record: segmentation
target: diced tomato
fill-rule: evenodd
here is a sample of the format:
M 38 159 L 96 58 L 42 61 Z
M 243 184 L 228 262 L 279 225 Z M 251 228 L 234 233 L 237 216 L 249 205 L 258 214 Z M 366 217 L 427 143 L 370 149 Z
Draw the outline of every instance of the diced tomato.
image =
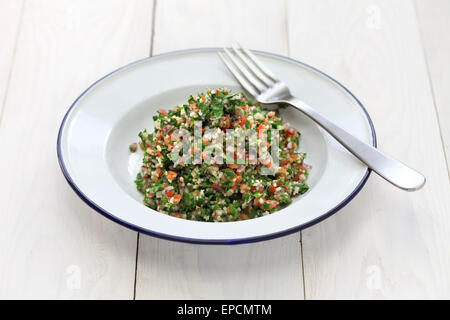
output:
M 160 168 L 156 168 L 155 170 L 158 176 L 157 177 L 153 177 L 152 180 L 152 181 L 156 182 L 157 180 L 158 182 L 160 175 L 161 177 L 162 171 Z
M 260 124 L 257 129 L 258 137 L 260 133 L 266 129 L 266 126 L 264 124 Z
M 273 209 L 278 206 L 279 202 L 274 200 L 266 200 L 267 203 L 269 203 L 269 209 Z
M 173 199 L 175 200 L 179 200 L 177 201 L 181 200 L 182 196 L 183 195 L 177 194 L 175 195 L 173 195 Z
M 216 93 L 218 96 L 220 91 L 217 89 L 216 90 Z
M 202 96 L 201 99 L 203 101 L 207 100 L 206 99 L 205 96 Z
M 182 213 L 170 213 L 170 215 L 175 217 L 180 218 L 182 217 Z
M 234 183 L 232 187 L 233 191 L 234 190 L 237 188 L 237 183 L 241 181 L 242 181 L 242 177 L 238 176 L 234 178 Z
M 266 116 L 270 117 L 274 117 L 275 116 L 275 112 L 272 111 L 266 114 L 268 115 Z
M 297 132 L 296 129 L 291 127 L 291 128 L 288 129 L 285 136 L 287 137 L 292 136 L 294 136 L 296 133 Z
M 167 116 L 168 112 L 167 110 L 163 109 L 158 109 L 158 112 L 165 116 Z
M 270 191 L 273 195 L 275 192 L 276 187 L 272 184 L 270 186 Z
M 171 202 L 175 204 L 179 203 L 182 198 L 182 196 L 183 195 L 178 194 L 174 195 L 171 199 Z
M 242 117 L 239 123 L 239 125 L 242 127 L 240 128 L 244 128 L 244 127 L 246 120 L 246 116 Z
M 167 190 L 167 195 L 168 197 L 172 197 L 174 194 L 174 190 L 173 189 L 168 191 Z
M 263 159 L 262 161 L 261 159 L 261 163 L 266 166 L 270 168 L 272 166 L 272 162 L 271 164 L 270 160 L 266 159 Z
M 167 175 L 167 179 L 170 181 L 174 180 L 176 178 L 177 174 L 176 172 L 172 171 L 168 171 Z
M 224 190 L 223 189 L 223 187 L 218 184 L 214 183 L 213 182 L 212 187 L 220 191 Z
M 263 204 L 259 204 L 260 209 L 265 210 L 264 205 L 264 203 L 268 203 L 269 205 L 269 209 L 273 209 L 278 206 L 279 202 L 275 200 L 265 200 Z

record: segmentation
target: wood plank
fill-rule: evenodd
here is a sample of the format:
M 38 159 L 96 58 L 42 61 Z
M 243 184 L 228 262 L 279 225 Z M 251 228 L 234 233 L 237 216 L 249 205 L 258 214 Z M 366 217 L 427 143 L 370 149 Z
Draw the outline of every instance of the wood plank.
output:
M 419 36 L 413 3 L 409 1 L 368 0 L 360 1 L 311 1 L 288 1 L 289 41 L 292 56 L 313 65 L 335 77 L 354 92 L 366 106 L 374 121 L 379 143 L 379 148 L 423 172 L 428 180 L 424 189 L 414 193 L 406 193 L 396 189 L 374 174 L 370 178 L 365 188 L 350 205 L 326 221 L 302 232 L 306 297 L 315 299 L 328 298 L 448 298 L 450 294 L 450 222 L 449 183 L 437 120 Z
M 139 253 L 137 273 L 136 299 L 154 298 L 173 299 L 234 299 L 243 298 L 262 299 L 303 298 L 301 251 L 298 233 L 287 237 L 260 243 L 235 246 L 211 246 L 176 243 L 140 235 Z M 285 10 L 284 1 L 212 1 L 158 1 L 156 11 L 154 53 L 194 47 L 228 46 L 235 41 L 239 41 L 251 48 L 287 54 Z
M 7 90 L 11 69 L 18 32 L 21 20 L 21 16 L 23 5 L 23 1 L 18 1 L 0 0 L 0 20 L 3 26 L 0 30 L 0 41 L 1 45 L 0 56 L 0 119 Z
M 152 238 L 141 234 L 140 238 L 136 290 L 136 299 L 272 299 L 292 298 L 301 299 L 303 295 L 300 245 L 298 233 L 286 237 L 260 243 L 230 246 L 218 246 L 185 244 Z
M 260 1 L 254 0 L 244 2 L 237 0 L 228 1 L 224 0 L 216 1 L 198 0 L 188 1 L 171 0 L 157 2 L 156 20 L 154 40 L 155 48 L 154 54 L 176 50 L 203 47 L 218 47 L 229 46 L 234 42 L 244 43 L 249 48 L 268 51 L 281 54 L 287 54 L 288 50 L 286 22 L 285 1 L 280 1 L 273 3 L 269 0 Z M 255 19 L 266 22 L 256 24 Z
M 448 35 L 450 28 L 450 1 L 444 0 L 415 0 L 418 21 L 422 42 L 425 52 L 435 105 L 437 109 L 441 134 L 446 153 L 447 167 L 450 173 L 450 107 L 449 109 L 450 101 L 450 38 Z
M 0 148 L 4 156 L 0 158 L 0 218 L 0 298 L 133 298 L 134 289 L 136 242 L 137 234 L 106 219 L 92 210 L 79 199 L 67 184 L 58 166 L 56 154 L 56 139 L 60 123 L 67 109 L 77 96 L 90 84 L 99 77 L 124 64 L 146 56 L 150 50 L 152 1 L 106 0 L 96 1 L 94 6 L 90 1 L 35 0 L 25 2 L 22 28 L 19 35 L 9 88 L 0 129 Z

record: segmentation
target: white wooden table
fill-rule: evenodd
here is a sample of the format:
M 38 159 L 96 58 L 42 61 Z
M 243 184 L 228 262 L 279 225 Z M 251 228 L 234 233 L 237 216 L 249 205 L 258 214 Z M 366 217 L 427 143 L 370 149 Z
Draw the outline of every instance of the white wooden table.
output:
M 192 1 L 152 0 L 0 0 L 0 298 L 107 298 L 122 299 L 171 298 L 251 298 L 274 299 L 372 298 L 450 298 L 450 188 L 449 184 L 450 134 L 450 0 L 318 0 L 284 1 L 198 0 Z M 380 148 L 423 172 L 428 180 L 424 189 L 414 193 L 401 192 L 373 174 L 360 194 L 343 210 L 321 223 L 299 233 L 266 242 L 236 246 L 206 246 L 176 243 L 149 237 L 124 228 L 97 214 L 80 200 L 66 183 L 58 166 L 56 154 L 56 134 L 63 116 L 74 99 L 92 82 L 115 68 L 147 56 L 173 50 L 196 47 L 228 46 L 236 40 L 251 48 L 283 54 L 310 64 L 333 76 L 354 92 L 367 108 L 374 122 Z

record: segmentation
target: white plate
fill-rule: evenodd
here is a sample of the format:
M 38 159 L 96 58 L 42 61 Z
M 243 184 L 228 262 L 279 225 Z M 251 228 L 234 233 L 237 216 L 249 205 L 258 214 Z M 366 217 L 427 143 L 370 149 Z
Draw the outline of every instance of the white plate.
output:
M 300 151 L 307 153 L 306 163 L 313 166 L 307 182 L 311 189 L 305 194 L 295 199 L 291 205 L 271 215 L 244 221 L 218 223 L 190 221 L 162 214 L 142 205 L 143 196 L 136 189 L 134 182 L 139 160 L 138 155 L 128 152 L 128 145 L 139 140 L 137 134 L 144 129 L 153 130 L 153 116 L 158 108 L 169 108 L 184 103 L 190 94 L 205 92 L 207 88 L 227 87 L 235 91 L 241 91 L 235 80 L 222 63 L 217 54 L 218 48 L 174 52 L 145 59 L 120 68 L 91 85 L 72 105 L 64 118 L 59 132 L 57 145 L 59 162 L 66 179 L 77 194 L 90 206 L 105 216 L 129 228 L 155 236 L 184 242 L 232 244 L 264 240 L 288 234 L 312 225 L 331 215 L 343 207 L 360 191 L 370 174 L 370 170 L 340 146 L 337 142 L 305 116 L 292 108 L 281 110 L 282 118 L 301 131 Z M 364 141 L 375 146 L 376 142 L 374 129 L 369 116 L 359 101 L 346 89 L 334 80 L 314 68 L 288 58 L 272 54 L 254 51 L 256 55 L 281 79 L 287 83 L 293 94 L 308 103 L 330 119 Z

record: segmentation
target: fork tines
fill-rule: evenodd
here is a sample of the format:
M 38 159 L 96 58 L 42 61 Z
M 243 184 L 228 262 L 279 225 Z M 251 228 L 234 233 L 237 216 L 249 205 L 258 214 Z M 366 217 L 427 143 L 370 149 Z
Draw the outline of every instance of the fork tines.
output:
M 239 49 L 232 45 L 233 54 L 226 48 L 223 49 L 228 58 L 228 60 L 220 51 L 218 54 L 230 71 L 244 88 L 246 90 L 252 95 L 256 97 L 267 89 L 274 85 L 278 80 L 261 62 L 253 53 L 240 45 Z

